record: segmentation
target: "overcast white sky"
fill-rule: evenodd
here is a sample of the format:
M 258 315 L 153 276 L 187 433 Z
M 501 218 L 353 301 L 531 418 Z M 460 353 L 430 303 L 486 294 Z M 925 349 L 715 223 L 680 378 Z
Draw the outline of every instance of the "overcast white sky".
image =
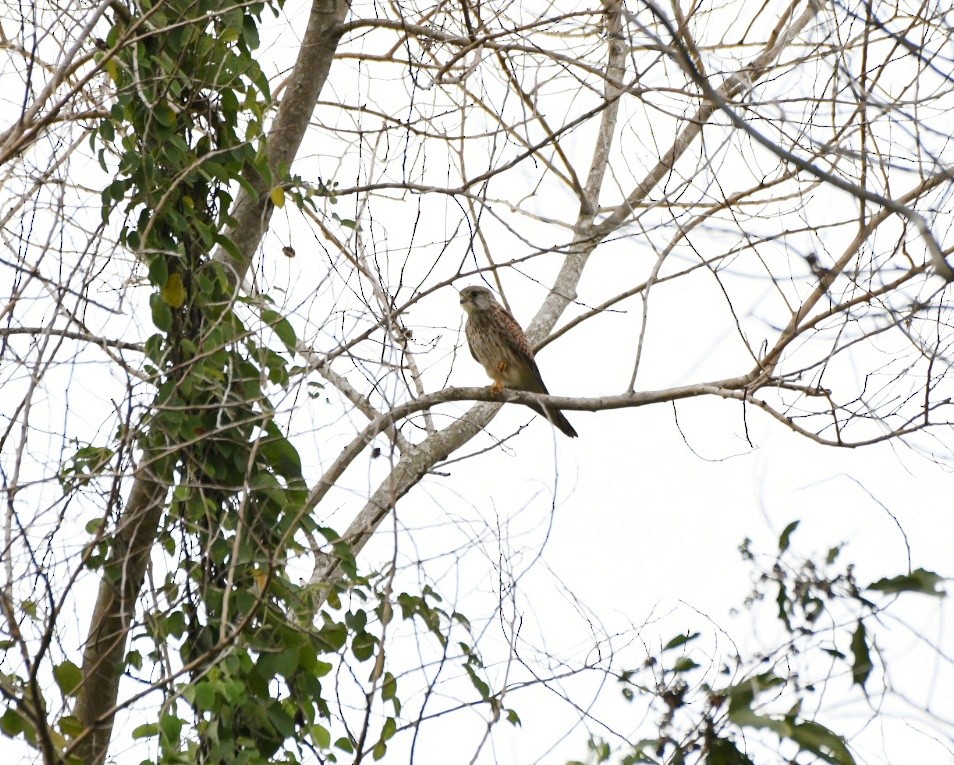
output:
M 488 428 L 499 439 L 528 426 L 501 448 L 491 449 L 491 436 L 476 438 L 462 453 L 489 450 L 428 477 L 402 501 L 361 558 L 372 569 L 396 556 L 400 569 L 396 587 L 412 590 L 427 581 L 474 622 L 494 682 L 530 677 L 524 668 L 509 662 L 505 636 L 519 624 L 521 658 L 536 667 L 577 666 L 599 649 L 618 651 L 615 669 L 636 668 L 675 634 L 695 629 L 705 633 L 689 654 L 714 671 L 736 650 L 773 649 L 780 637 L 766 603 L 754 629 L 748 612 L 733 615 L 753 586 L 737 547 L 748 537 L 756 550 L 772 554 L 782 528 L 798 518 L 793 550 L 814 556 L 840 543 L 861 584 L 919 567 L 949 573 L 954 539 L 950 430 L 905 443 L 842 451 L 810 443 L 751 407 L 715 399 L 698 399 L 637 409 L 567 414 L 581 437 L 568 440 L 523 407 L 506 406 Z M 742 373 L 750 366 L 727 303 L 708 272 L 655 287 L 636 390 L 686 384 Z M 276 212 L 255 276 L 289 312 L 300 338 L 322 351 L 334 347 L 344 325 L 365 321 L 345 263 L 312 225 L 289 208 Z M 433 284 L 473 260 L 473 244 L 457 203 L 442 195 L 397 197 L 341 201 L 340 217 L 360 216 L 363 230 L 356 238 L 390 285 Z M 591 713 L 635 740 L 654 731 L 620 699 L 616 684 L 592 674 L 555 684 L 579 709 L 542 687 L 516 692 L 505 701 L 521 715 L 521 729 L 500 724 L 477 758 L 480 763 L 560 762 L 583 755 L 587 733 L 613 737 L 579 712 L 599 698 Z M 623 392 L 632 373 L 643 305 L 634 298 L 611 313 L 586 323 L 539 353 L 539 366 L 552 393 L 586 397 Z M 950 604 L 913 596 L 884 622 L 883 644 L 897 691 L 949 721 L 954 717 Z M 576 202 L 559 186 L 536 186 L 539 168 L 529 167 L 491 188 L 490 198 L 505 197 L 557 223 L 514 217 L 501 201 L 482 214 L 480 228 L 499 261 L 563 245 Z M 434 184 L 449 182 L 446 157 L 404 149 L 396 132 L 377 158 L 343 148 L 347 137 L 318 129 L 307 139 L 294 170 L 307 180 L 336 178 L 342 186 L 399 176 Z M 481 280 L 469 277 L 418 302 L 403 319 L 413 332 L 426 391 L 488 382 L 465 348 L 456 288 Z M 851 679 L 838 675 L 827 698 L 862 762 L 954 763 L 950 739 L 937 741 L 906 713 L 877 720 L 858 701 L 840 705 Z M 652 212 L 600 249 L 585 274 L 569 317 L 646 278 L 667 235 L 661 228 L 665 212 Z M 331 391 L 305 406 L 288 399 L 286 418 L 312 480 L 333 461 L 363 418 Z M 372 104 L 399 117 L 406 112 L 408 97 L 440 105 L 435 89 L 414 89 L 397 66 L 373 86 L 352 58 L 336 62 L 323 99 Z M 475 708 L 424 723 L 413 753 L 419 763 L 469 762 L 484 733 L 486 710 Z M 770 338 L 784 312 L 779 292 L 742 260 L 726 283 L 753 347 Z M 390 469 L 389 450 L 381 437 L 382 456 L 363 455 L 320 509 L 322 521 L 341 531 Z M 652 156 L 667 127 L 639 122 L 659 114 L 633 102 L 623 113 L 626 142 L 611 170 L 610 188 L 625 188 Z M 796 233 L 765 251 L 792 274 L 780 291 L 804 297 L 814 282 L 799 255 L 818 247 L 823 259 L 840 250 L 849 233 Z M 507 271 L 503 278 L 516 318 L 526 327 L 561 261 L 553 252 Z M 70 422 L 87 422 L 91 431 L 103 428 L 113 408 L 105 379 L 79 370 L 61 383 L 85 394 L 70 399 Z M 405 709 L 419 709 L 421 676 L 414 668 L 436 656 L 436 644 L 398 624 L 390 660 L 407 671 Z M 295 52 L 293 34 L 303 21 L 302 5 L 293 2 L 269 29 L 261 54 L 267 74 L 280 80 L 281 61 Z M 806 220 L 765 219 L 752 236 L 780 227 L 817 226 L 852 214 L 845 196 L 820 188 L 806 206 Z M 672 254 L 672 267 L 726 250 L 736 233 L 709 230 Z M 771 161 L 750 146 L 745 159 L 719 154 L 710 170 L 723 178 L 744 176 Z M 457 668 L 442 676 L 428 713 L 474 693 Z M 876 355 L 860 351 L 826 378 L 832 388 L 842 380 L 858 386 Z M 377 121 L 326 107 L 315 115 L 319 126 L 377 127 Z M 567 154 L 584 164 L 594 131 L 586 126 L 564 141 Z M 148 323 L 120 316 L 102 326 L 136 339 Z M 336 369 L 360 387 L 375 358 L 365 364 L 344 360 Z M 46 392 L 47 425 L 65 421 L 56 383 Z M 149 287 L 122 285 L 124 306 L 144 305 Z M 887 376 L 896 341 L 885 337 L 876 352 Z M 467 409 L 451 404 L 434 413 L 439 427 Z M 404 395 L 399 378 L 385 378 L 380 397 Z M 116 762 L 137 763 L 143 752 L 118 746 Z M 413 744 L 409 733 L 394 741 L 394 762 Z M 501 588 L 517 581 L 501 609 L 505 629 L 497 622 Z M 573 112 L 583 96 L 570 92 L 562 106 Z M 10 272 L 0 274 L 0 295 L 10 295 Z M 16 743 L 18 761 L 29 762 L 32 752 Z M 280 256 L 285 244 L 295 245 L 295 259 Z M 810 668 L 825 678 L 828 666 Z

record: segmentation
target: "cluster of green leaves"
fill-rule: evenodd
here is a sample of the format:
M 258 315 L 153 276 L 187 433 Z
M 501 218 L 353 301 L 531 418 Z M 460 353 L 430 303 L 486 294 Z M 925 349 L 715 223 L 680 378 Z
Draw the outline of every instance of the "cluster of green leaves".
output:
M 833 765 L 854 765 L 855 759 L 846 739 L 817 720 L 802 717 L 802 703 L 816 687 L 802 682 L 794 668 L 798 658 L 827 665 L 832 658 L 844 667 L 844 674 L 863 692 L 875 668 L 868 627 L 889 599 L 903 592 L 942 597 L 941 576 L 922 568 L 864 586 L 857 584 L 852 565 L 836 566 L 842 547 L 833 547 L 819 560 L 794 556 L 790 539 L 800 523 L 790 523 L 779 536 L 777 553 L 769 557 L 767 566 L 753 551 L 749 539 L 740 547 L 743 558 L 756 566 L 759 573 L 747 605 L 774 599 L 778 621 L 788 637 L 777 656 L 735 657 L 736 667 L 722 666 L 719 673 L 727 679 L 723 685 L 709 680 L 711 669 L 695 662 L 692 645 L 701 635 L 697 631 L 676 635 L 663 646 L 660 656 L 648 659 L 644 666 L 620 675 L 621 691 L 627 702 L 649 699 L 658 710 L 658 735 L 644 739 L 619 755 L 622 765 L 641 764 L 753 765 L 757 762 L 802 762 L 780 753 L 769 760 L 757 759 L 746 744 L 747 733 L 766 732 L 775 735 L 780 749 Z M 598 737 L 588 741 L 591 762 L 609 762 L 614 753 L 613 746 Z
M 856 582 L 853 565 L 846 565 L 843 570 L 836 566 L 844 546 L 838 545 L 830 548 L 821 561 L 794 557 L 791 552 L 791 537 L 799 525 L 799 520 L 786 525 L 778 540 L 778 553 L 770 568 L 760 574 L 750 602 L 770 597 L 773 589 L 778 618 L 790 635 L 810 637 L 820 631 L 829 632 L 829 625 L 825 624 L 819 631 L 818 625 L 825 614 L 831 614 L 832 603 L 848 604 L 855 615 L 852 633 L 842 635 L 844 647 L 833 644 L 825 648 L 825 652 L 839 661 L 847 664 L 854 684 L 864 687 L 874 667 L 870 653 L 870 641 L 866 625 L 881 609 L 883 601 L 879 596 L 896 595 L 904 592 L 943 597 L 944 592 L 937 587 L 944 579 L 937 574 L 920 568 L 907 573 L 874 582 L 865 587 Z M 755 562 L 747 539 L 740 549 L 744 558 Z M 833 617 L 829 622 L 838 623 Z
M 234 187 L 241 184 L 253 197 L 256 191 L 249 179 L 258 175 L 269 189 L 273 184 L 264 153 L 263 124 L 270 98 L 268 81 L 252 53 L 259 46 L 258 19 L 267 6 L 275 10 L 282 2 L 223 5 L 215 0 L 144 0 L 137 16 L 116 21 L 102 46 L 101 64 L 114 83 L 116 96 L 109 117 L 101 121 L 93 141 L 101 140 L 100 161 L 108 169 L 107 151 L 118 153 L 118 170 L 112 183 L 102 192 L 104 218 L 122 207 L 129 220 L 122 230 L 121 242 L 146 259 L 151 283 L 164 290 L 173 306 L 184 298 L 174 276 L 185 279 L 190 258 L 215 246 L 234 247 L 225 234 Z
M 74 715 L 61 715 L 54 726 L 38 732 L 36 721 L 44 719 L 46 712 L 46 703 L 43 695 L 35 680 L 12 673 L 0 673 L 0 691 L 6 699 L 16 699 L 16 703 L 11 703 L 0 716 L 0 732 L 11 738 L 22 735 L 25 740 L 38 747 L 40 736 L 46 739 L 58 750 L 65 748 L 70 738 L 80 734 L 83 727 Z M 82 672 L 73 662 L 66 660 L 53 667 L 53 679 L 65 699 L 75 696 L 82 681 Z M 32 601 L 25 601 L 20 605 L 23 618 L 34 624 L 43 623 L 38 613 L 37 604 Z M 17 646 L 14 640 L 1 640 L 0 649 L 5 652 Z
M 331 671 L 333 656 L 349 650 L 360 662 L 373 658 L 380 649 L 363 610 L 338 619 L 316 613 L 307 588 L 289 583 L 284 565 L 310 539 L 321 534 L 344 563 L 345 578 L 336 586 L 353 592 L 361 585 L 348 546 L 311 518 L 299 454 L 277 423 L 271 397 L 289 385 L 296 339 L 292 325 L 263 296 L 248 301 L 237 294 L 234 274 L 212 256 L 218 246 L 236 258 L 239 251 L 227 236 L 234 193 L 240 186 L 254 198 L 264 188 L 275 205 L 285 198 L 266 161 L 263 125 L 270 97 L 268 82 L 255 59 L 260 15 L 281 2 L 224 5 L 214 0 L 144 0 L 133 17 L 118 19 L 101 45 L 100 63 L 116 87 L 113 107 L 94 135 L 104 169 L 115 163 L 115 177 L 102 193 L 104 219 L 124 219 L 119 242 L 137 255 L 152 287 L 148 305 L 155 331 L 145 344 L 146 371 L 155 382 L 156 398 L 137 438 L 141 466 L 171 489 L 171 500 L 157 540 L 174 564 L 156 588 L 156 603 L 133 638 L 126 669 L 150 679 L 158 667 L 182 667 L 181 680 L 170 684 L 158 721 L 138 727 L 135 737 L 155 740 L 161 762 L 247 762 L 295 761 L 305 747 L 327 750 L 333 744 L 325 720 L 331 715 L 321 679 Z M 122 555 L 112 555 L 101 522 L 94 527 L 98 542 L 87 564 L 116 579 L 122 576 Z M 75 484 L 103 462 L 101 450 L 79 451 L 63 477 Z M 389 700 L 399 706 L 393 677 L 384 681 Z M 343 751 L 355 744 L 347 739 L 335 743 Z
M 403 593 L 397 598 L 404 619 L 419 619 L 445 649 L 448 645 L 448 637 L 454 625 L 461 625 L 469 635 L 472 626 L 466 616 L 457 611 L 449 612 L 442 608 L 440 595 L 429 586 L 425 586 L 420 596 Z M 480 696 L 480 700 L 489 706 L 491 718 L 495 721 L 503 716 L 511 725 L 518 726 L 522 724 L 516 710 L 504 707 L 499 696 L 493 691 L 487 681 L 482 677 L 484 666 L 477 648 L 466 641 L 458 641 L 457 646 L 460 652 L 463 668 L 471 684 Z

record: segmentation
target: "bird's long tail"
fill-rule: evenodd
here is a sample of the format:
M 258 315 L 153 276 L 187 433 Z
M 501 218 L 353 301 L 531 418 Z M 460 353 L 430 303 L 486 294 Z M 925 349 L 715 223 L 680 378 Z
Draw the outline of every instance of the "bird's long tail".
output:
M 550 407 L 534 405 L 530 407 L 539 414 L 551 422 L 556 428 L 569 437 L 576 437 L 579 435 L 564 415 L 561 410 Z

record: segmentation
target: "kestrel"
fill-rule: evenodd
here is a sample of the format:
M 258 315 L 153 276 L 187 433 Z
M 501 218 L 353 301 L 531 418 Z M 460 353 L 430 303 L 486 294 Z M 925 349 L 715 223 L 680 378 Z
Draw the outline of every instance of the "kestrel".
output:
M 503 388 L 542 394 L 549 394 L 536 363 L 531 345 L 523 330 L 513 317 L 494 297 L 490 290 L 482 286 L 468 286 L 460 291 L 460 302 L 468 316 L 465 331 L 471 353 L 494 381 L 490 389 L 498 394 Z M 556 427 L 569 437 L 577 437 L 578 434 L 560 410 L 541 405 L 529 405 L 532 409 L 546 418 Z

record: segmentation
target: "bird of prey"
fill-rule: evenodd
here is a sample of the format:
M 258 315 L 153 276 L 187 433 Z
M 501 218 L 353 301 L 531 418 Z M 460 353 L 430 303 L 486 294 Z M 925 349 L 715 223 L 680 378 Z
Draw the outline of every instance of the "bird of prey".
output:
M 490 290 L 482 286 L 468 286 L 460 291 L 460 302 L 468 317 L 465 328 L 465 332 L 472 355 L 484 368 L 489 377 L 493 380 L 492 391 L 498 394 L 503 388 L 542 394 L 549 393 L 535 361 L 533 351 L 526 335 L 515 319 L 494 297 Z M 577 437 L 577 433 L 561 411 L 548 406 L 535 404 L 530 407 L 548 420 L 568 437 Z

